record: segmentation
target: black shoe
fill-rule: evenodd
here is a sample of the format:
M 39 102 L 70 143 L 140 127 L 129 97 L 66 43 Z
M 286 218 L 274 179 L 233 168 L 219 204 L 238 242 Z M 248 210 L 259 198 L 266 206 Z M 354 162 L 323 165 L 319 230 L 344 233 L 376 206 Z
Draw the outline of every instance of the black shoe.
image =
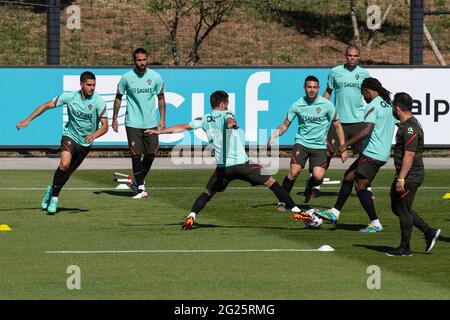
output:
M 425 252 L 430 252 L 434 246 L 439 237 L 441 230 L 442 229 L 430 229 L 425 236 L 426 244 Z
M 409 248 L 401 247 L 401 246 L 385 253 L 388 256 L 412 256 L 412 255 Z
M 304 198 L 304 203 L 308 203 L 311 200 L 318 197 L 320 192 L 319 190 L 313 187 L 312 189 L 306 188 L 305 187 Z

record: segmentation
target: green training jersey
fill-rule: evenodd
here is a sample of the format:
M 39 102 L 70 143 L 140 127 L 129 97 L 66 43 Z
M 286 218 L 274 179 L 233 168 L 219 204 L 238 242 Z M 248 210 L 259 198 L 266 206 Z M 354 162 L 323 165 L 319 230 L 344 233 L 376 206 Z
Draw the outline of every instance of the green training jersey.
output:
M 146 129 L 155 127 L 159 124 L 157 115 L 158 105 L 158 95 L 161 91 L 163 87 L 163 80 L 159 74 L 147 68 L 146 72 L 141 77 L 136 73 L 134 69 L 124 74 L 120 80 L 118 86 L 118 92 L 123 95 L 126 94 L 126 103 L 125 126 L 142 129 Z
M 63 136 L 67 136 L 73 139 L 77 143 L 83 146 L 89 146 L 92 144 L 86 142 L 85 138 L 95 132 L 99 127 L 99 120 L 103 117 L 107 117 L 106 106 L 105 102 L 101 96 L 95 93 L 87 99 L 82 98 L 81 91 L 76 91 L 74 92 L 65 92 L 53 99 L 57 107 L 65 105 L 67 106 L 68 120 L 63 131 Z
M 385 162 L 389 160 L 392 143 L 395 124 L 397 122 L 393 115 L 391 105 L 378 96 L 374 99 L 366 106 L 364 123 L 370 122 L 375 124 L 372 133 L 364 139 L 363 146 L 363 154 L 374 159 Z
M 287 118 L 291 123 L 297 116 L 298 120 L 298 128 L 295 139 L 295 143 L 301 144 L 302 146 L 314 149 L 327 149 L 327 136 L 331 123 L 337 116 L 335 108 L 332 102 L 320 96 L 319 96 L 312 102 L 308 102 L 304 96 L 292 104 L 287 114 Z
M 209 142 L 213 148 L 216 161 L 218 167 L 227 167 L 245 163 L 249 160 L 237 130 L 233 129 L 227 129 L 226 125 L 226 121 L 229 117 L 234 119 L 234 114 L 227 110 L 219 111 L 221 110 L 213 110 L 212 112 L 195 119 L 188 124 L 194 129 L 200 128 L 204 130 L 208 138 Z
M 335 104 L 339 117 L 341 123 L 356 123 L 364 121 L 364 114 L 365 104 L 360 90 L 361 84 L 364 79 L 369 77 L 369 73 L 364 69 L 358 66 L 357 66 L 351 71 L 344 67 L 346 65 L 341 65 L 332 69 L 328 78 L 328 87 L 334 90 Z

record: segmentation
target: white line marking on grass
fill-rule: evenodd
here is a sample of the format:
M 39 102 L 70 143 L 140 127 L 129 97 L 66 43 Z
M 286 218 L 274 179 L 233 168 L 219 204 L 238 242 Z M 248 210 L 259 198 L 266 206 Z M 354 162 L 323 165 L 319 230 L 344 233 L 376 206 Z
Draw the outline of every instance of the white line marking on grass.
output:
M 328 252 L 335 251 L 330 245 L 324 245 L 319 248 L 315 249 L 217 249 L 195 250 L 197 249 L 189 250 L 104 250 L 82 251 L 47 251 L 44 253 L 51 254 L 114 254 L 137 253 L 236 253 L 259 252 Z
M 147 187 L 146 190 L 202 190 L 203 186 L 199 186 L 197 187 Z M 64 190 L 80 191 L 99 190 L 116 190 L 115 187 L 68 187 L 62 189 Z M 5 191 L 28 190 L 46 190 L 46 187 L 0 187 L 0 191 Z M 250 187 L 229 187 L 225 190 L 258 190 L 262 188 L 262 185 L 260 188 Z M 420 187 L 421 190 L 426 189 L 433 190 L 450 189 L 450 187 L 428 187 Z M 392 187 L 372 187 L 372 189 L 379 190 L 390 190 Z M 324 189 L 331 190 L 339 190 L 339 187 L 324 187 Z M 292 189 L 300 190 L 304 190 L 304 187 L 295 187 Z

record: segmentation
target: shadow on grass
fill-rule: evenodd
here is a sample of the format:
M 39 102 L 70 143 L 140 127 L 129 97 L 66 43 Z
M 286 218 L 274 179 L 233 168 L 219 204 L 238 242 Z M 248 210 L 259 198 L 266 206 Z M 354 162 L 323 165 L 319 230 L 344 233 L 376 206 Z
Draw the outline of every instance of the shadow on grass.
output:
M 121 197 L 129 197 L 131 198 L 134 194 L 133 192 L 129 191 L 121 191 L 109 190 L 106 190 L 102 191 L 97 191 L 93 192 L 94 194 L 99 195 L 104 194 Z
M 15 211 L 22 211 L 26 210 L 33 211 L 38 210 L 45 211 L 43 210 L 39 207 L 31 207 L 29 208 L 18 208 L 4 209 L 0 209 L 0 212 Z
M 357 244 L 352 246 L 365 248 L 367 249 L 380 252 L 385 253 L 396 248 L 397 247 L 384 246 L 366 245 L 361 245 Z M 419 251 L 415 251 L 411 250 L 411 253 L 414 255 L 428 255 L 431 253 L 427 252 Z
M 440 235 L 438 239 L 439 242 L 442 242 L 440 241 L 450 243 L 450 237 L 447 237 Z
M 333 231 L 339 230 L 350 231 L 358 231 L 362 229 L 367 227 L 367 225 L 365 224 L 349 224 L 339 223 L 333 226 L 335 227 L 328 230 Z
M 192 226 L 191 230 L 197 229 L 197 228 L 201 229 L 206 228 L 204 229 L 211 228 L 219 228 L 242 229 L 258 229 L 281 230 L 287 230 L 298 231 L 303 229 L 308 230 L 302 226 L 302 228 L 296 227 L 282 227 L 260 226 L 254 226 L 232 225 L 224 225 L 206 224 L 196 223 Z M 121 224 L 122 226 L 129 227 L 151 227 L 174 226 L 180 226 L 180 230 L 184 222 L 178 223 L 156 224 Z
M 75 208 L 60 207 L 56 213 L 56 215 L 60 213 L 83 213 L 91 211 L 87 209 Z M 42 210 L 43 212 L 45 211 L 43 210 Z
M 367 245 L 366 245 L 354 244 L 353 246 L 367 249 L 384 253 L 393 249 L 395 249 L 394 247 L 386 246 Z
M 332 197 L 336 197 L 340 194 L 339 193 L 338 191 L 334 192 L 320 191 L 320 193 L 318 197 L 316 197 L 316 199 L 322 197 L 328 196 Z M 295 195 L 304 196 L 304 192 L 302 191 L 298 191 Z M 350 196 L 353 197 L 357 196 L 356 195 L 352 193 Z
M 87 209 L 73 208 L 59 207 L 57 212 L 56 214 L 60 213 L 60 212 L 79 213 L 91 211 Z M 43 213 L 47 213 L 47 211 L 39 207 L 33 207 L 31 208 L 26 208 L 6 209 L 0 209 L 0 211 L 4 212 L 9 211 L 22 211 L 26 210 L 33 211 L 39 211 Z
M 266 203 L 268 204 L 264 204 L 252 205 L 251 208 L 263 208 L 267 207 L 268 208 L 270 207 L 274 209 L 275 212 L 278 203 Z M 311 206 L 303 204 L 296 204 L 302 211 L 306 211 L 312 208 Z M 314 206 L 317 208 L 327 208 L 328 210 L 328 207 L 320 206 Z

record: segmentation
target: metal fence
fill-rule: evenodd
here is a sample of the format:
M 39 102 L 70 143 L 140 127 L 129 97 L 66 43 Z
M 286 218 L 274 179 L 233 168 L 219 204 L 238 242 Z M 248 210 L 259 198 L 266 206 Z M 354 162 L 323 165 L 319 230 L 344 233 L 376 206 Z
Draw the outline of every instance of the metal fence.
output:
M 370 1 L 279 0 L 233 1 L 167 0 L 129 1 L 84 0 L 62 1 L 60 15 L 60 65 L 125 65 L 131 63 L 131 51 L 140 45 L 149 51 L 149 57 L 152 64 L 171 65 L 250 66 L 335 65 L 344 62 L 343 52 L 348 44 L 356 41 L 362 47 L 362 64 L 410 64 L 410 14 L 409 1 L 396 0 Z M 0 65 L 45 65 L 47 61 L 47 0 L 30 1 L 0 1 Z M 443 14 L 424 15 L 424 23 L 429 36 L 423 38 L 424 48 L 423 55 L 424 65 L 439 65 L 437 56 L 448 63 L 450 59 L 450 14 L 445 14 L 450 8 L 450 0 L 430 0 L 424 2 L 424 12 L 442 12 Z M 213 23 L 211 16 L 199 21 L 200 8 L 198 4 L 203 3 L 203 9 L 220 2 L 225 3 L 235 2 L 231 10 L 225 12 L 220 23 L 212 29 L 194 54 L 196 31 L 200 21 L 204 22 L 197 36 L 207 29 L 207 23 Z M 171 37 L 177 4 L 188 11 L 177 21 L 176 36 Z M 356 29 L 360 39 L 355 39 Z M 435 44 L 434 53 L 430 44 Z

